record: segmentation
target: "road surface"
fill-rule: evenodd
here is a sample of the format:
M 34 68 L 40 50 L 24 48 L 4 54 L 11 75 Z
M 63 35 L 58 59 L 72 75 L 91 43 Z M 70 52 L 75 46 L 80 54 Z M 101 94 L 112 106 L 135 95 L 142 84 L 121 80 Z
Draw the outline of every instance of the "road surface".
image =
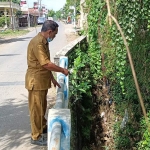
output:
M 30 144 L 30 126 L 28 108 L 27 91 L 25 88 L 25 75 L 27 67 L 27 63 L 26 58 L 27 54 L 27 46 L 32 37 L 33 37 L 39 32 L 41 27 L 39 27 L 35 30 L 34 30 L 27 34 L 17 39 L 9 40 L 7 44 L 4 44 L 0 45 L 0 150 L 33 150 L 42 149 L 41 147 L 35 146 Z M 56 52 L 58 51 L 67 44 L 67 40 L 65 34 L 65 28 L 63 24 L 59 23 L 59 31 L 54 40 L 49 44 L 52 61 Z

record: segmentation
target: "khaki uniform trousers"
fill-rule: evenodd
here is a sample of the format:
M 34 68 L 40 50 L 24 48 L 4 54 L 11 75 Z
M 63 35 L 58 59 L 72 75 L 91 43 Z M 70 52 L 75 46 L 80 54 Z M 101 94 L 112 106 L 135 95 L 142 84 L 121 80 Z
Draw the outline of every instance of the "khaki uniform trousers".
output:
M 44 116 L 45 116 L 45 114 L 47 106 L 47 94 L 48 90 L 28 90 L 28 94 L 29 110 L 30 117 L 31 129 L 31 135 L 33 140 L 38 140 L 39 136 L 42 134 L 43 130 L 46 126 L 47 121 Z

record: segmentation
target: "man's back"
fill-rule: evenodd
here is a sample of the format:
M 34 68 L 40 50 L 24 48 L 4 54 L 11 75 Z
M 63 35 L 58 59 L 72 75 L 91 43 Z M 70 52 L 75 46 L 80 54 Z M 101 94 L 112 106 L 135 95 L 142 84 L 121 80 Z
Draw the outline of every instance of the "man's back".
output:
M 50 73 L 51 72 L 43 67 L 42 66 L 50 62 L 50 55 L 48 45 L 48 43 L 44 37 L 39 33 L 38 35 L 33 38 L 30 42 L 28 46 L 27 55 L 27 61 L 28 67 L 26 75 L 26 87 L 28 90 L 32 90 L 33 88 L 36 90 L 43 90 L 47 89 L 51 87 Z

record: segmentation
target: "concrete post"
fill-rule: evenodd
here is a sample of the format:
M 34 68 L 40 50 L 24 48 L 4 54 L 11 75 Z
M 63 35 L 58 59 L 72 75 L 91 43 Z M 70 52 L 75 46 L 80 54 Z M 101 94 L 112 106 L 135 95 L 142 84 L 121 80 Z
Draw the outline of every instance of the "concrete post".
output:
M 50 140 L 50 146 L 49 150 L 60 150 L 60 146 L 61 134 L 61 123 L 57 122 L 54 122 L 52 126 L 52 130 L 50 130 L 50 135 L 51 133 Z
M 71 124 L 71 117 L 70 110 L 68 109 L 49 109 L 48 118 L 48 150 L 70 150 L 70 140 Z

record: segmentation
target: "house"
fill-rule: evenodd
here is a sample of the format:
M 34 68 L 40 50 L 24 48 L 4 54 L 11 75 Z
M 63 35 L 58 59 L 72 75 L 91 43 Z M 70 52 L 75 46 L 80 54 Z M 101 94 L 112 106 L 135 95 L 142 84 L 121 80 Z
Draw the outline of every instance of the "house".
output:
M 34 6 L 34 8 L 28 8 L 28 6 L 26 0 L 21 0 L 20 2 L 20 6 L 19 4 L 16 4 L 10 1 L 11 2 L 0 2 L 0 14 L 5 16 L 5 25 L 4 29 L 9 27 L 13 29 L 20 27 L 34 26 L 37 25 L 37 18 L 40 16 L 44 16 L 42 15 L 49 13 L 46 11 L 48 11 L 44 6 L 44 10 L 40 11 Z M 19 12 L 17 11 L 23 12 L 18 16 L 16 16 L 16 12 Z M 7 17 L 11 18 L 10 19 L 10 24 L 7 23 Z M 29 18 L 29 22 L 28 20 Z
M 5 27 L 4 28 L 10 27 L 14 28 L 18 26 L 18 23 L 16 15 L 15 15 L 17 11 L 21 10 L 19 4 L 16 4 L 12 2 L 0 2 L 0 11 L 1 15 L 4 15 L 5 17 Z M 7 23 L 7 17 L 11 18 L 10 19 L 10 24 Z
M 22 14 L 23 15 L 19 16 L 19 27 L 24 27 L 28 26 L 28 14 L 29 16 L 30 22 L 30 26 L 36 26 L 37 24 L 37 18 L 38 18 L 40 14 L 39 11 L 33 8 L 29 8 L 29 10 L 27 11 L 22 11 Z

